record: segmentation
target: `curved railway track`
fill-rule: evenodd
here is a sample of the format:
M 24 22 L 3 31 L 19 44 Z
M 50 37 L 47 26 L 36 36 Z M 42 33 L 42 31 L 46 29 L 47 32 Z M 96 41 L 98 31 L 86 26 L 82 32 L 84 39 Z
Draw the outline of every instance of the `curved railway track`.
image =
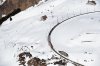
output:
M 74 61 L 70 59 L 69 59 L 58 52 L 56 50 L 53 46 L 52 42 L 51 41 L 51 35 L 53 31 L 54 31 L 56 27 L 65 22 L 68 20 L 69 20 L 76 17 L 88 14 L 100 12 L 100 11 L 95 11 L 93 12 L 89 12 L 77 15 L 73 16 L 62 21 L 54 26 L 50 31 L 48 35 L 48 43 L 51 49 L 57 54 L 61 57 L 65 59 L 69 62 L 75 65 L 76 66 L 84 66 L 84 65 Z

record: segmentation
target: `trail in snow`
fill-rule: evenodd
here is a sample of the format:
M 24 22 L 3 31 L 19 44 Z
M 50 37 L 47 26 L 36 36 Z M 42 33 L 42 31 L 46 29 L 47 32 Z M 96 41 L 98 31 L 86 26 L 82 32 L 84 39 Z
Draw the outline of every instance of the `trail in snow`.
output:
M 93 13 L 97 13 L 100 12 L 100 11 L 93 11 L 95 12 L 90 12 L 77 15 L 70 17 L 55 25 L 50 31 L 48 35 L 48 39 L 49 45 L 53 51 L 59 55 L 67 60 L 73 64 L 76 64 L 78 66 L 84 66 L 80 64 L 69 59 L 65 57 L 57 51 L 55 49 L 51 41 L 51 35 L 52 33 L 56 28 L 57 27 L 64 22 L 65 22 L 76 17 L 78 17 L 84 15 Z M 64 37 L 64 36 L 63 35 L 63 37 Z
M 77 14 L 84 13 L 97 10 L 99 11 L 100 9 L 99 5 L 99 1 L 97 1 L 97 5 L 95 6 L 86 5 L 87 0 L 76 0 L 78 1 L 70 0 L 49 0 L 48 2 L 42 3 L 34 7 L 30 7 L 30 8 L 20 13 L 13 17 L 11 18 L 14 20 L 10 21 L 9 20 L 9 19 L 3 23 L 3 24 L 0 28 L 0 46 L 1 46 L 0 50 L 0 54 L 3 54 L 1 55 L 0 56 L 0 65 L 3 66 L 18 66 L 18 62 L 15 61 L 19 60 L 17 58 L 17 56 L 20 52 L 27 51 L 31 52 L 33 56 L 38 56 L 40 58 L 44 58 L 46 59 L 52 56 L 53 52 L 50 52 L 51 50 L 48 45 L 47 38 L 47 34 L 48 36 L 49 31 L 53 26 L 59 22 L 60 22 L 66 18 L 68 18 L 72 16 Z M 44 22 L 40 20 L 42 15 L 47 15 L 48 17 L 49 18 L 45 21 Z M 73 60 L 77 60 L 75 58 L 70 58 Z M 34 47 L 32 50 L 31 46 L 35 46 Z M 27 46 L 29 48 L 27 48 L 23 46 Z M 55 46 L 54 44 L 54 47 L 57 47 L 58 45 Z M 72 54 L 74 57 L 75 55 L 76 54 Z M 80 39 L 76 39 L 78 40 L 82 39 L 81 37 Z M 53 66 L 55 65 L 51 65 L 49 66 Z M 72 41 L 75 42 L 75 40 Z M 23 50 L 20 49 L 23 48 Z M 72 57 L 71 55 L 71 54 L 69 55 Z M 71 64 L 67 65 L 70 66 L 70 65 Z M 60 29 L 61 30 L 63 27 Z M 59 35 L 58 33 L 57 36 Z M 41 54 L 44 53 L 46 54 Z M 98 31 L 97 29 L 96 31 Z M 93 34 L 92 36 L 94 36 Z M 98 41 L 97 43 L 99 43 Z M 60 43 L 59 45 L 60 46 Z M 9 62 L 10 61 L 12 62 Z
M 94 35 L 94 38 L 93 36 L 93 35 L 89 35 L 91 36 L 87 37 L 87 39 L 84 39 L 84 36 L 83 38 L 84 40 L 83 39 L 84 43 L 85 43 L 85 41 L 88 43 L 84 44 L 77 40 L 79 40 L 82 38 L 79 39 L 78 37 L 80 37 L 85 33 L 95 33 L 93 34 L 97 33 L 95 32 L 100 33 L 99 30 L 100 29 L 99 24 L 100 26 L 99 22 L 99 18 L 98 20 L 99 16 L 99 13 L 95 13 L 95 15 L 91 14 L 90 14 L 91 16 L 87 15 L 87 16 L 84 15 L 76 18 L 76 19 L 74 18 L 70 20 L 65 23 L 63 23 L 56 28 L 53 32 L 52 35 L 51 40 L 55 48 L 56 49 L 61 50 L 65 50 L 63 51 L 69 52 L 67 53 L 71 55 L 71 57 L 69 58 L 73 59 L 78 55 L 79 55 L 75 61 L 77 61 L 78 58 L 78 62 L 80 62 L 84 64 L 84 62 L 85 57 L 90 58 L 91 56 L 91 59 L 95 59 L 95 60 L 94 62 L 90 62 L 91 64 L 86 63 L 86 66 L 95 65 L 95 61 L 97 65 L 100 65 L 98 62 L 97 64 L 98 60 L 96 57 L 97 57 L 100 55 L 99 54 L 98 51 L 100 51 L 95 49 L 100 47 L 98 43 L 95 44 L 94 40 L 96 36 Z M 89 55 L 85 56 L 84 53 L 86 51 L 91 53 L 92 52 L 93 52 L 93 53 L 97 52 L 96 54 L 98 55 L 98 56 L 97 56 L 94 54 L 92 56 L 90 53 L 90 57 Z M 91 21 L 93 20 L 89 20 L 87 19 L 89 18 L 93 18 L 94 18 L 94 19 L 96 22 Z M 89 38 L 91 38 L 92 36 L 93 38 L 92 40 L 89 40 Z M 96 41 L 97 43 L 98 38 Z M 74 25 L 73 26 L 73 27 L 70 26 Z M 55 28 L 54 26 L 53 30 Z M 93 43 L 90 42 L 94 41 L 93 42 Z M 82 20 L 85 19 L 87 20 Z M 88 16 L 88 18 L 86 17 Z M 79 57 L 80 55 L 80 59 Z M 81 62 L 82 60 L 83 62 Z M 80 20 L 77 20 L 78 19 Z M 77 55 L 74 55 L 75 54 Z

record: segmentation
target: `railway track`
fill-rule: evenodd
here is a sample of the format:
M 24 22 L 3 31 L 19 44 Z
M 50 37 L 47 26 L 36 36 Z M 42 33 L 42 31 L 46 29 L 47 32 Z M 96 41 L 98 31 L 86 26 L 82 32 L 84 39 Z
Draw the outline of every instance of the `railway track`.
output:
M 56 50 L 53 45 L 51 41 L 51 36 L 52 32 L 56 29 L 56 27 L 65 22 L 73 18 L 84 15 L 94 13 L 100 12 L 100 11 L 96 11 L 92 12 L 89 12 L 77 15 L 73 16 L 62 21 L 54 26 L 50 31 L 48 35 L 48 39 L 47 37 L 48 43 L 50 47 L 55 53 L 69 62 L 75 65 L 76 66 L 86 66 L 82 64 L 81 64 L 70 59 L 64 56 L 58 52 Z

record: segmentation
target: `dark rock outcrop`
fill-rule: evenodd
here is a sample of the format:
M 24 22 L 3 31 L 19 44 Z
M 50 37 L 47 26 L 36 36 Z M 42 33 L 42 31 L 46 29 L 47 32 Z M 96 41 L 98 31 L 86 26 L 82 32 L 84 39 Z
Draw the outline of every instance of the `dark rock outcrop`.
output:
M 22 11 L 30 7 L 31 6 L 33 6 L 39 3 L 40 0 L 7 0 L 1 5 L 0 6 L 0 25 L 6 20 L 7 20 L 9 17 L 12 22 L 12 20 L 11 16 L 13 16 L 20 12 L 21 11 Z M 2 15 L 7 15 L 4 17 L 2 17 Z
M 21 11 L 21 9 L 17 8 L 19 9 L 16 9 L 11 13 L 6 16 L 1 18 L 0 21 L 0 25 L 9 18 L 11 19 L 9 20 L 12 20 L 11 16 L 13 16 Z
M 31 6 L 33 6 L 37 4 L 39 4 L 37 3 L 41 0 L 7 0 L 1 5 L 0 6 L 0 13 L 3 14 L 7 15 L 13 11 L 14 9 L 21 8 L 19 9 L 24 10 Z

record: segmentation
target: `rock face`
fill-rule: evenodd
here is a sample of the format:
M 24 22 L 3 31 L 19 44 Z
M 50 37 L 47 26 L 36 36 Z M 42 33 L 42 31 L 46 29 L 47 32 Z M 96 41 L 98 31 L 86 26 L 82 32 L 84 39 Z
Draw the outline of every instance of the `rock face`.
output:
M 47 19 L 47 15 L 45 15 L 41 17 L 41 20 L 44 21 Z
M 96 5 L 96 2 L 94 1 L 90 1 L 88 0 L 87 4 L 90 5 Z
M 21 8 L 19 9 L 24 10 L 31 6 L 33 6 L 37 4 L 39 4 L 37 3 L 41 0 L 7 0 L 1 5 L 0 6 L 0 14 L 2 15 L 3 14 L 7 15 L 13 11 L 15 9 Z

